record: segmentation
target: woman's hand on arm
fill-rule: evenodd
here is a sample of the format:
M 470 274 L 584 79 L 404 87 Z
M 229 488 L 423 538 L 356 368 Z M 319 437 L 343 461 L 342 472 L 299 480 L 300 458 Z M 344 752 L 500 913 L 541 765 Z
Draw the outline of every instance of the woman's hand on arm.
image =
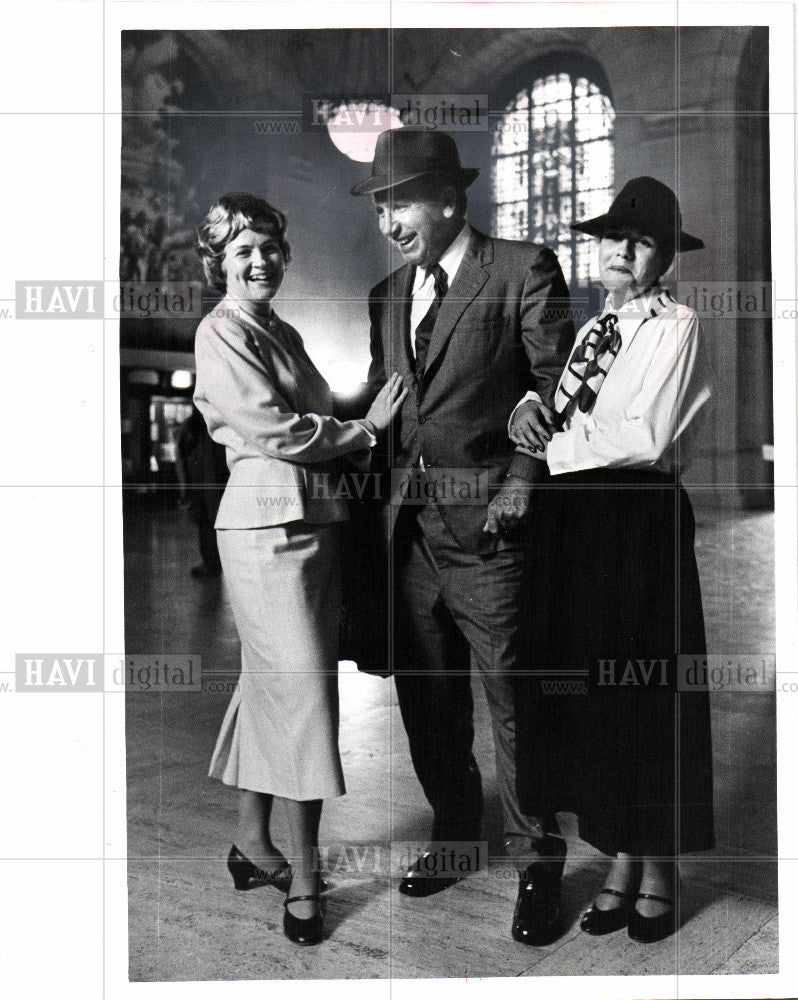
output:
M 408 389 L 404 385 L 402 376 L 394 372 L 379 392 L 374 400 L 365 417 L 365 422 L 373 428 L 375 433 L 379 433 L 387 429 L 401 407 L 407 395 Z
M 510 429 L 510 439 L 517 445 L 534 453 L 544 452 L 548 443 L 556 429 L 553 411 L 540 400 L 530 399 L 519 404 L 512 415 Z

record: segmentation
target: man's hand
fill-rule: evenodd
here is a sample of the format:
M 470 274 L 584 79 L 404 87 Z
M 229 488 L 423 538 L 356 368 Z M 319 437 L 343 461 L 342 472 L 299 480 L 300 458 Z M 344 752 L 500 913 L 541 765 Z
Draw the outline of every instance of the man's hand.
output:
M 510 438 L 516 444 L 530 449 L 534 452 L 542 452 L 556 429 L 553 411 L 540 401 L 530 400 L 519 406 L 514 415 L 510 432 Z
M 493 534 L 498 534 L 501 529 L 508 530 L 520 524 L 528 512 L 530 505 L 532 487 L 530 483 L 520 478 L 513 476 L 508 476 L 488 506 L 487 519 L 483 531 Z

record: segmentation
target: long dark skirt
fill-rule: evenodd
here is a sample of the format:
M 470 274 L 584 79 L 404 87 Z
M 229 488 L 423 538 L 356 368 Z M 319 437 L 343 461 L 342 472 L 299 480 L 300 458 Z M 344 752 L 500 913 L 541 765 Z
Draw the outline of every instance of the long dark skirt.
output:
M 690 501 L 682 486 L 662 474 L 637 470 L 593 470 L 554 476 L 535 495 L 525 592 L 530 656 L 518 673 L 517 730 L 518 790 L 522 808 L 531 815 L 548 816 L 559 810 L 577 813 L 581 838 L 605 853 L 668 857 L 713 847 L 711 746 L 708 693 L 680 689 L 677 657 L 700 658 L 707 652 L 694 542 L 695 523 Z

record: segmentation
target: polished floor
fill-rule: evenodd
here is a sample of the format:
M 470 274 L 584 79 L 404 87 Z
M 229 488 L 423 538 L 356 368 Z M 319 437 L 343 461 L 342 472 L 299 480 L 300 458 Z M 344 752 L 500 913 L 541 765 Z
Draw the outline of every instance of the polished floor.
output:
M 180 510 L 130 497 L 125 509 L 127 654 L 194 654 L 202 657 L 202 691 L 127 694 L 129 948 L 131 981 L 265 979 L 412 978 L 619 974 L 765 973 L 778 971 L 775 745 L 775 694 L 762 692 L 713 694 L 712 717 L 716 783 L 716 851 L 681 862 L 682 929 L 675 937 L 655 945 L 635 944 L 622 931 L 598 940 L 580 932 L 577 918 L 602 883 L 607 861 L 578 838 L 574 817 L 562 817 L 570 849 L 563 890 L 569 929 L 551 947 L 531 948 L 511 941 L 509 930 L 516 890 L 516 875 L 500 858 L 501 834 L 486 703 L 476 686 L 477 754 L 486 791 L 485 835 L 491 859 L 487 869 L 429 900 L 409 900 L 396 892 L 401 842 L 423 842 L 430 816 L 411 766 L 392 682 L 358 673 L 350 664 L 341 664 L 341 743 L 348 793 L 326 805 L 321 829 L 328 883 L 326 940 L 317 948 L 299 949 L 282 935 L 282 896 L 271 886 L 237 894 L 224 865 L 235 823 L 236 791 L 206 778 L 210 755 L 237 671 L 238 642 L 222 582 L 192 580 L 188 569 L 198 561 L 193 526 Z M 774 652 L 773 516 L 769 513 L 718 511 L 699 507 L 697 545 L 711 652 L 763 656 Z M 275 811 L 275 840 L 285 844 L 282 817 Z

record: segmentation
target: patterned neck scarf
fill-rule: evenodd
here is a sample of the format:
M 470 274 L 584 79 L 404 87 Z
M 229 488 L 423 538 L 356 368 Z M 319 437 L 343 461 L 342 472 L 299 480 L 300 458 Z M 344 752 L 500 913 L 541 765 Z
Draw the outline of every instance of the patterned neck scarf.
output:
M 563 375 L 555 396 L 555 410 L 562 420 L 576 408 L 587 414 L 594 406 L 597 395 L 621 347 L 621 337 L 617 313 L 605 313 L 590 328 L 573 354 Z M 644 319 L 655 317 L 665 310 L 673 300 L 669 292 L 663 288 L 650 305 Z

